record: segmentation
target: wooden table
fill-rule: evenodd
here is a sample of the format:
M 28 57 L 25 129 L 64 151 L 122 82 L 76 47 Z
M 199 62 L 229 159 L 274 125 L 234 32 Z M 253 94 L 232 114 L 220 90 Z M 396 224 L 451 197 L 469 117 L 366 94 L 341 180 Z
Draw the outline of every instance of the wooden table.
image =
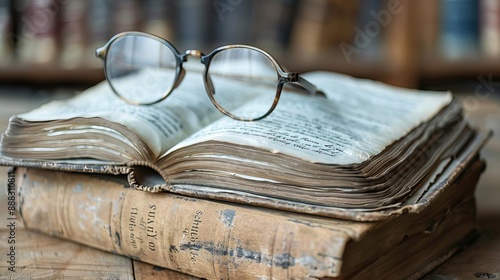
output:
M 5 258 L 8 249 L 6 239 L 8 234 L 7 229 L 4 225 L 7 221 L 6 212 L 7 207 L 5 191 L 0 191 L 0 221 L 2 225 L 0 232 L 0 279 L 28 279 L 32 278 L 55 279 L 66 277 L 81 277 L 115 279 L 198 279 L 192 277 L 101 251 L 58 239 L 16 228 L 16 236 L 17 272 L 8 274 Z M 500 97 L 491 96 L 486 100 L 481 96 L 470 95 L 461 97 L 470 105 L 466 107 L 466 113 L 477 126 L 487 127 L 494 130 L 496 134 L 483 150 L 483 156 L 487 161 L 488 166 L 480 181 L 476 192 L 478 204 L 478 219 L 482 232 L 481 237 L 468 248 L 453 257 L 428 275 L 423 279 L 500 279 L 500 189 L 498 185 L 500 180 Z M 0 92 L 0 131 L 4 131 L 9 116 L 15 113 L 24 112 L 46 102 L 47 97 L 29 98 L 14 98 L 10 95 Z M 6 168 L 0 167 L 0 181 L 2 185 L 6 181 Z

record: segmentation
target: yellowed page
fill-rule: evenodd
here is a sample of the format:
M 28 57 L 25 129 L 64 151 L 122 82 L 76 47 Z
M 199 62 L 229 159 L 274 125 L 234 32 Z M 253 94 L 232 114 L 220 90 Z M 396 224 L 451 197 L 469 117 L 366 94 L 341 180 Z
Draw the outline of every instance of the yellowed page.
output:
M 86 91 L 72 99 L 52 102 L 30 112 L 18 116 L 30 122 L 71 119 L 77 117 L 89 118 L 98 117 L 122 124 L 134 131 L 146 142 L 157 156 L 189 135 L 222 115 L 211 103 L 206 94 L 201 76 L 193 74 L 186 78 L 179 88 L 161 103 L 150 106 L 137 106 L 127 104 L 113 93 L 106 81 Z M 95 127 L 89 126 L 81 129 L 82 133 L 92 132 Z
M 431 119 L 438 112 L 451 102 L 453 96 L 449 93 L 427 92 L 397 88 L 374 82 L 356 79 L 342 75 L 324 72 L 315 72 L 304 76 L 326 94 L 327 98 L 312 97 L 289 93 L 283 93 L 278 105 L 274 112 L 265 119 L 250 123 L 244 123 L 227 119 L 221 119 L 198 132 L 172 149 L 172 151 L 199 142 L 212 140 L 256 147 L 301 158 L 308 161 L 329 164 L 353 164 L 360 163 L 379 153 L 386 147 L 404 136 L 420 124 Z M 257 99 L 240 108 L 240 112 L 256 110 L 262 105 Z
M 58 120 L 68 120 L 72 118 L 88 118 L 97 117 L 121 124 L 138 134 L 146 143 L 156 156 L 160 155 L 173 146 L 187 137 L 215 120 L 224 116 L 211 102 L 205 90 L 202 73 L 198 68 L 190 64 L 184 67 L 188 69 L 181 84 L 162 102 L 152 105 L 130 105 L 115 95 L 107 82 L 103 82 L 71 99 L 51 102 L 27 113 L 21 114 L 19 118 L 32 122 L 38 122 Z M 247 102 L 263 91 L 270 91 L 274 95 L 274 89 L 254 87 L 249 87 L 245 84 L 229 82 L 221 86 L 231 89 L 231 95 L 218 95 L 225 98 L 224 103 L 231 109 Z M 147 70 L 120 82 L 123 87 L 144 92 L 153 89 L 143 86 L 152 70 Z M 90 124 L 86 126 L 80 125 L 71 129 L 61 129 L 56 133 L 65 134 L 88 134 L 94 132 L 114 134 L 103 127 Z M 122 137 L 122 141 L 128 141 Z

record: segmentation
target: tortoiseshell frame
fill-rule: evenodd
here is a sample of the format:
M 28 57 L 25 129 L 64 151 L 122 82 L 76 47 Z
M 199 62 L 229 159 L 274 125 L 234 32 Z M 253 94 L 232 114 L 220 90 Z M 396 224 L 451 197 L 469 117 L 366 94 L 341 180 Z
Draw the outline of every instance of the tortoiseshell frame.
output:
M 297 83 L 306 89 L 309 94 L 314 95 L 318 94 L 323 95 L 314 85 L 302 77 L 296 72 L 286 72 L 276 60 L 268 53 L 260 49 L 253 46 L 239 44 L 227 45 L 219 47 L 214 50 L 207 55 L 198 50 L 187 50 L 183 55 L 168 41 L 160 37 L 150 34 L 142 32 L 131 31 L 120 33 L 114 36 L 102 47 L 96 49 L 96 57 L 103 61 L 104 73 L 114 93 L 127 103 L 135 105 L 151 105 L 160 102 L 170 95 L 173 90 L 179 86 L 183 79 L 185 74 L 185 70 L 182 66 L 183 62 L 187 61 L 188 56 L 200 58 L 200 62 L 206 66 L 203 72 L 203 77 L 206 91 L 211 101 L 220 112 L 236 120 L 243 121 L 256 121 L 267 117 L 275 108 L 279 100 L 283 86 L 287 83 Z M 208 74 L 208 70 L 212 59 L 219 52 L 233 48 L 247 48 L 259 52 L 269 59 L 273 63 L 279 77 L 275 97 L 272 105 L 268 111 L 260 117 L 254 118 L 241 118 L 232 114 L 220 106 L 216 101 L 214 97 L 214 88 L 211 80 Z M 176 74 L 173 85 L 166 91 L 162 97 L 155 101 L 147 103 L 142 103 L 129 100 L 122 96 L 113 86 L 109 79 L 108 68 L 106 62 L 108 51 L 115 41 L 126 36 L 140 36 L 152 39 L 157 41 L 168 47 L 176 57 Z

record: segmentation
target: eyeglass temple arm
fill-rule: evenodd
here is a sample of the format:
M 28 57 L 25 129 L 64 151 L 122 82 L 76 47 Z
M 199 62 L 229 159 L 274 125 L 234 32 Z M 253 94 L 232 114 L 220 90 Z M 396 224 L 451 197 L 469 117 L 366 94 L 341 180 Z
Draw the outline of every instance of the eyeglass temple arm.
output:
M 289 72 L 287 82 L 295 82 L 299 84 L 307 90 L 310 95 L 320 95 L 324 97 L 327 96 L 313 84 L 295 72 Z
M 298 83 L 302 85 L 311 95 L 320 95 L 324 96 L 326 95 L 313 84 L 307 80 L 303 78 L 299 75 L 298 79 Z

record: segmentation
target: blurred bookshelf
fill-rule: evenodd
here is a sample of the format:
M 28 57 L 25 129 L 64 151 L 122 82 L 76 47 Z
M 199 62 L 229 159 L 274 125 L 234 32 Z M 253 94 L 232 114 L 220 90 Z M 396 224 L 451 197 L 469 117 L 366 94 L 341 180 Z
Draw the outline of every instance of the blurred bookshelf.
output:
M 94 50 L 115 34 L 124 31 L 137 30 L 156 34 L 170 41 L 181 51 L 188 49 L 199 49 L 206 53 L 221 45 L 233 43 L 251 44 L 266 50 L 278 59 L 288 70 L 302 72 L 324 70 L 377 80 L 404 87 L 418 87 L 425 81 L 459 78 L 472 78 L 482 75 L 500 76 L 500 0 L 429 0 L 409 1 L 387 0 L 232 0 L 57 0 L 0 0 L 0 83 L 39 83 L 52 84 L 65 83 L 94 84 L 104 79 L 101 63 L 94 56 Z

